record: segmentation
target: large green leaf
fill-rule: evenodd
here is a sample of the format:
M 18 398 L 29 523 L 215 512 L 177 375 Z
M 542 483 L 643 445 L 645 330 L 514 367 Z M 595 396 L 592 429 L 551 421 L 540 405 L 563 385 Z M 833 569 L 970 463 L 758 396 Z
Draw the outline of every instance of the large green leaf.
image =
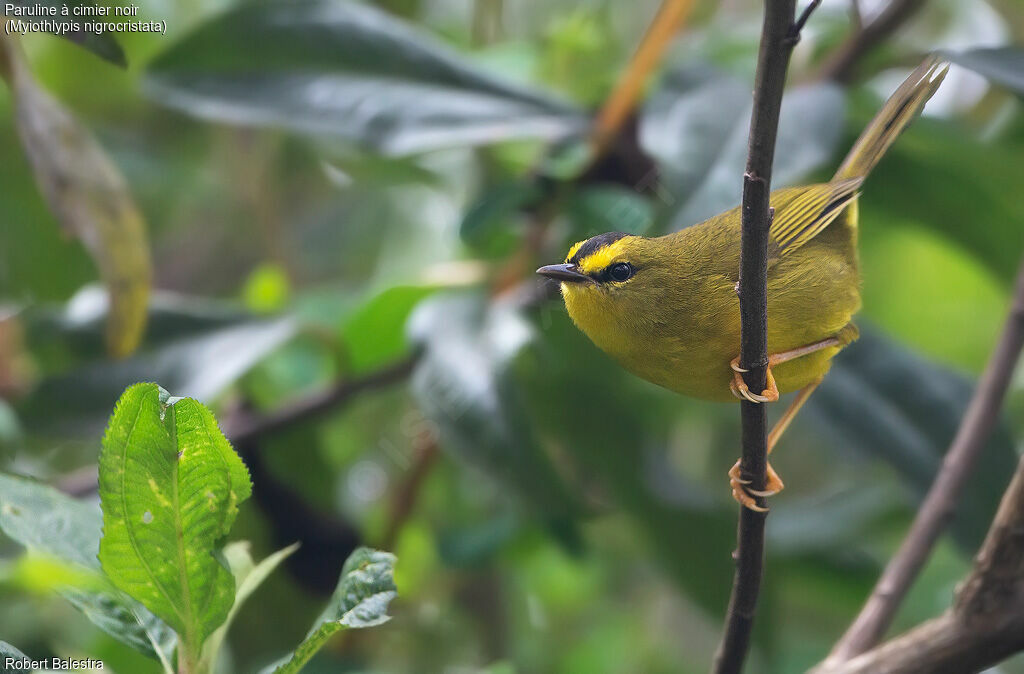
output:
M 140 380 L 155 379 L 174 390 L 188 391 L 198 400 L 210 400 L 260 361 L 295 335 L 298 325 L 291 318 L 257 319 L 213 304 L 191 303 L 153 309 L 154 325 L 161 328 L 140 352 L 127 359 L 112 363 L 104 359 L 92 358 L 95 332 L 91 328 L 104 314 L 100 310 L 82 322 L 82 296 L 71 303 L 76 305 L 60 317 L 44 316 L 30 321 L 30 330 L 37 344 L 61 351 L 54 359 L 82 361 L 80 365 L 46 378 L 19 407 L 28 428 L 46 433 L 87 437 L 100 432 L 111 407 L 125 388 Z M 54 408 L 62 411 L 58 418 L 53 415 Z M 74 353 L 62 353 L 70 347 Z
M 525 401 L 511 379 L 509 369 L 510 362 L 532 337 L 532 328 L 514 305 L 508 302 L 489 303 L 478 293 L 463 292 L 435 296 L 421 304 L 410 320 L 410 335 L 424 350 L 413 375 L 412 390 L 423 412 L 438 425 L 443 448 L 515 492 L 540 515 L 555 520 L 572 515 L 577 509 L 575 501 L 535 434 L 528 420 Z
M 98 553 L 101 527 L 101 512 L 94 504 L 73 499 L 45 485 L 22 477 L 0 474 L 0 528 L 7 536 L 28 548 L 91 570 L 99 571 Z M 61 588 L 59 593 L 82 611 L 96 625 L 115 638 L 149 655 L 167 657 L 173 649 L 175 638 L 173 632 L 159 619 L 140 604 L 113 588 L 97 590 L 94 583 L 85 588 L 73 587 Z
M 10 644 L 4 641 L 0 641 L 0 674 L 13 674 L 25 671 L 25 668 L 19 667 L 8 667 L 6 663 L 8 658 L 12 658 L 20 660 L 27 659 L 26 655 Z
M 939 468 L 942 458 L 960 423 L 972 393 L 973 383 L 965 377 L 938 366 L 863 325 L 861 338 L 838 356 L 831 371 L 808 405 L 809 415 L 823 420 L 822 430 L 825 435 L 836 439 L 835 446 L 881 459 L 892 465 L 918 496 L 923 496 Z M 966 551 L 973 552 L 981 542 L 1016 464 L 1016 453 L 1012 439 L 1004 423 L 999 423 L 987 445 L 959 503 L 951 532 Z
M 353 552 L 344 565 L 338 585 L 328 606 L 315 622 L 313 628 L 287 661 L 274 669 L 275 674 L 292 674 L 299 672 L 322 647 L 333 634 L 346 629 L 372 627 L 388 621 L 387 609 L 390 602 L 397 594 L 393 578 L 395 556 L 390 553 L 360 547 Z
M 110 32 L 100 33 L 86 31 L 80 28 L 79 30 L 58 33 L 51 31 L 91 52 L 97 56 L 109 62 L 122 67 L 127 65 L 125 54 L 120 45 Z M 38 5 L 56 9 L 58 13 L 55 22 L 60 20 L 59 12 L 66 6 L 70 10 L 82 7 L 94 8 L 96 4 L 85 0 L 19 0 L 5 0 L 5 4 L 12 4 L 19 7 L 34 7 Z M 24 17 L 31 22 L 38 21 L 39 17 Z M 81 27 L 84 22 L 75 17 L 75 22 Z M 66 27 L 71 22 L 67 16 L 63 22 Z M 13 13 L 8 13 L 8 18 L 19 18 Z
M 35 81 L 16 38 L 8 35 L 0 44 L 7 66 L 4 75 L 13 94 L 16 124 L 22 145 L 34 171 L 36 181 L 51 210 L 67 233 L 78 238 L 91 255 L 107 288 L 111 309 L 108 315 L 106 341 L 111 354 L 120 357 L 130 354 L 141 341 L 145 327 L 147 299 L 150 289 L 152 270 L 145 222 L 135 203 L 121 172 L 88 130 L 67 110 Z
M 1008 283 L 1015 275 L 1024 238 L 1019 224 L 1024 221 L 1024 200 L 1017 198 L 1018 186 L 1024 182 L 1024 164 L 1018 160 L 1019 149 L 995 142 L 983 142 L 946 121 L 923 118 L 916 121 L 893 147 L 865 183 L 861 200 L 860 216 L 863 229 L 885 221 L 918 223 L 934 229 L 972 253 Z
M 955 63 L 978 73 L 995 83 L 1006 87 L 1020 96 L 1024 96 L 1024 48 L 1018 47 L 1001 47 L 976 49 L 960 52 L 945 52 L 945 56 Z
M 672 212 L 670 229 L 681 229 L 738 205 L 747 151 L 751 103 L 749 86 L 706 69 L 691 68 L 673 74 L 645 107 L 641 117 L 640 136 L 642 145 L 662 166 L 665 176 L 657 182 L 637 186 L 663 203 Z M 843 128 L 845 101 L 844 92 L 836 84 L 821 83 L 796 87 L 786 92 L 782 105 L 773 173 L 773 186 L 780 187 L 798 180 L 831 158 Z
M 555 139 L 582 129 L 586 119 L 580 112 L 545 95 L 497 79 L 468 65 L 464 57 L 397 19 L 366 4 L 336 0 L 303 0 L 296 2 L 249 2 L 203 25 L 156 59 L 148 71 L 148 91 L 154 100 L 200 117 L 242 124 L 281 127 L 306 133 L 336 135 L 367 149 L 392 155 L 403 155 L 448 146 L 471 145 L 523 138 Z
M 214 417 L 204 406 L 191 398 L 172 400 L 155 384 L 136 384 L 124 392 L 111 418 L 100 456 L 100 494 L 104 517 L 99 556 L 104 570 L 114 585 L 138 600 L 174 628 L 182 642 L 182 657 L 194 664 L 204 641 L 226 618 L 235 598 L 233 575 L 212 556 L 236 519 L 238 504 L 250 495 L 251 485 L 246 467 L 219 430 Z

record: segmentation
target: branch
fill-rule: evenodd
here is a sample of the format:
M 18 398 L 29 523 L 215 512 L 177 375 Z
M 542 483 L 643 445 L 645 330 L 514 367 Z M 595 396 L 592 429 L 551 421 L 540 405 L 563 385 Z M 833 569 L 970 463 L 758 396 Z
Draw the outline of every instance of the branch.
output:
M 861 24 L 858 28 L 829 58 L 818 71 L 818 79 L 834 81 L 840 83 L 848 83 L 852 78 L 856 65 L 864 55 L 894 33 L 915 13 L 924 6 L 926 0 L 893 0 L 868 24 Z
M 440 453 L 436 440 L 432 438 L 420 442 L 413 464 L 407 476 L 395 493 L 391 506 L 387 528 L 377 547 L 383 550 L 392 550 L 399 534 L 411 515 L 416 502 L 419 496 L 420 490 Z
M 857 618 L 833 649 L 825 664 L 829 665 L 848 660 L 876 645 L 889 627 L 902 601 L 927 559 L 938 538 L 951 520 L 965 484 L 977 461 L 994 426 L 1024 342 L 1024 263 L 1022 263 L 1016 283 L 1015 297 L 996 347 L 991 356 L 954 439 L 943 461 L 937 476 L 923 502 L 907 535 L 895 556 L 891 559 Z
M 270 435 L 297 423 L 323 415 L 352 397 L 367 390 L 379 388 L 399 382 L 409 375 L 418 360 L 418 353 L 403 360 L 358 378 L 338 382 L 328 390 L 302 398 L 267 415 L 255 415 L 242 411 L 225 419 L 222 425 L 225 436 L 233 443 L 241 443 L 258 436 Z
M 795 0 L 774 0 L 766 3 L 755 84 L 747 163 L 743 187 L 741 257 L 739 279 L 741 330 L 740 364 L 749 371 L 743 376 L 751 390 L 760 391 L 766 387 L 767 341 L 767 249 L 771 213 L 769 205 L 771 173 L 782 98 L 790 54 L 799 37 L 799 29 L 808 13 L 795 22 Z M 748 652 L 763 568 L 764 532 L 766 513 L 741 508 L 738 531 L 737 563 L 725 630 L 715 661 L 714 670 L 717 674 L 739 673 Z M 763 490 L 766 478 L 766 405 L 741 401 L 742 444 L 741 471 L 754 490 Z
M 814 674 L 910 674 L 924 672 L 931 674 L 950 674 L 981 671 L 1024 649 L 1024 458 L 1022 458 L 970 573 L 958 590 L 952 606 L 946 613 L 877 648 L 845 662 L 827 662 L 814 670 Z M 1021 312 L 1017 312 L 1017 329 L 1021 331 Z
M 650 75 L 660 62 L 668 46 L 692 8 L 694 0 L 664 0 L 661 6 L 627 68 L 617 82 L 615 87 L 602 106 L 595 121 L 591 141 L 594 162 L 605 152 L 634 108 Z

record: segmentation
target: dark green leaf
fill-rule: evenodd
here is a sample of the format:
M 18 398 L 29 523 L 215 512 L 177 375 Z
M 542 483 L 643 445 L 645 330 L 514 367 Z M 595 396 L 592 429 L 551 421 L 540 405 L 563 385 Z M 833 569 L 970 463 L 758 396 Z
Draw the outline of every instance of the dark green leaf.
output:
M 27 659 L 26 655 L 5 641 L 0 641 L 0 674 L 13 674 L 25 671 L 24 667 L 8 667 L 6 663 L 7 658 L 12 658 L 20 660 Z
M 1024 96 L 1024 49 L 1017 47 L 1002 47 L 977 49 L 960 52 L 944 52 L 945 56 L 955 63 L 978 73 L 992 82 L 1006 87 L 1020 96 Z
M 668 168 L 664 182 L 639 187 L 662 201 L 673 212 L 670 229 L 678 229 L 694 224 L 737 205 L 746 158 L 751 106 L 749 87 L 705 71 L 685 71 L 669 81 L 669 87 L 656 95 L 641 117 L 641 143 Z M 793 183 L 832 157 L 843 127 L 845 102 L 844 92 L 837 86 L 823 83 L 796 87 L 788 91 L 783 99 L 773 171 L 773 187 L 779 187 Z
M 219 329 L 222 320 L 211 315 L 209 324 L 200 320 L 191 328 L 181 324 L 176 327 L 177 332 L 197 335 L 170 341 L 153 350 L 146 350 L 128 359 L 113 363 L 102 361 L 91 363 L 43 381 L 22 408 L 29 427 L 43 427 L 48 432 L 73 433 L 77 434 L 98 432 L 114 402 L 125 388 L 140 380 L 156 379 L 175 390 L 187 391 L 199 400 L 210 400 L 269 353 L 294 336 L 297 326 L 291 319 L 261 320 L 243 320 Z M 53 419 L 53 409 L 63 410 L 59 419 Z M 207 325 L 213 330 L 202 330 Z
M 315 622 L 313 628 L 288 660 L 274 670 L 275 674 L 293 674 L 299 672 L 308 661 L 319 651 L 333 634 L 346 629 L 372 627 L 388 622 L 387 609 L 390 601 L 397 595 L 393 577 L 395 558 L 392 554 L 367 548 L 359 548 L 353 552 L 343 567 L 340 580 L 327 608 Z
M 486 191 L 464 215 L 460 228 L 460 235 L 463 240 L 472 245 L 477 245 L 496 230 L 507 227 L 513 222 L 521 209 L 536 202 L 541 193 L 537 185 L 531 182 L 517 181 L 498 184 Z
M 608 185 L 602 185 L 582 189 L 571 196 L 566 207 L 569 216 L 574 222 L 574 239 L 584 239 L 597 234 L 610 231 L 619 231 L 641 235 L 649 233 L 653 223 L 653 208 L 651 202 L 636 190 Z
M 575 511 L 574 500 L 535 435 L 526 415 L 525 402 L 509 376 L 509 363 L 532 336 L 532 329 L 515 307 L 507 303 L 487 304 L 483 296 L 467 292 L 437 296 L 421 304 L 410 321 L 410 335 L 425 350 L 413 375 L 412 390 L 422 410 L 440 429 L 442 447 L 516 492 L 540 514 L 557 520 Z
M 580 130 L 586 121 L 580 112 L 541 93 L 502 81 L 472 67 L 460 55 L 395 18 L 363 3 L 312 0 L 305 2 L 261 2 L 243 5 L 205 24 L 155 60 L 148 73 L 149 94 L 159 102 L 201 117 L 249 125 L 281 127 L 305 133 L 339 135 L 363 148 L 391 155 L 404 155 L 449 146 L 472 145 L 524 138 L 556 139 Z
M 871 330 L 862 328 L 862 337 L 838 356 L 830 373 L 807 407 L 811 415 L 824 418 L 823 433 L 835 438 L 835 447 L 850 448 L 890 463 L 919 496 L 929 487 L 971 397 L 972 385 L 967 379 L 942 368 Z M 953 524 L 953 533 L 965 549 L 973 552 L 981 541 L 1016 464 L 1016 451 L 1005 424 L 999 424 L 983 453 L 961 500 Z
M 1024 200 L 1017 198 L 1018 186 L 1024 182 L 1024 163 L 1016 159 L 1019 150 L 996 143 L 982 143 L 948 122 L 924 118 L 916 121 L 898 141 L 864 184 L 859 215 L 864 228 L 872 226 L 876 213 L 887 216 L 890 221 L 920 223 L 934 229 L 971 252 L 1008 282 L 1014 277 L 1024 239 L 1019 223 L 1024 222 Z
M 234 601 L 235 587 L 231 574 L 212 554 L 229 531 L 237 515 L 238 504 L 249 497 L 252 488 L 246 468 L 218 428 L 213 415 L 197 401 L 188 398 L 171 401 L 156 384 L 138 384 L 129 388 L 118 402 L 104 438 L 99 465 L 99 490 L 104 516 L 99 558 L 110 581 L 166 621 L 180 636 L 184 657 L 194 665 L 204 641 L 225 619 Z

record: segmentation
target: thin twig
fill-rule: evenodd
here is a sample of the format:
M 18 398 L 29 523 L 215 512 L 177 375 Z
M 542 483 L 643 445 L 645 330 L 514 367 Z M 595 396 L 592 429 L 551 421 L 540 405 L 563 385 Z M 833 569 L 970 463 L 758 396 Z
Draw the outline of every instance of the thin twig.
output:
M 661 61 L 669 44 L 682 25 L 693 6 L 695 0 L 664 0 L 627 68 L 617 82 L 615 87 L 602 106 L 596 118 L 592 133 L 593 162 L 600 157 L 614 139 L 638 101 L 650 75 Z
M 300 422 L 320 416 L 332 410 L 354 396 L 365 391 L 390 385 L 403 380 L 409 375 L 418 359 L 418 354 L 360 377 L 341 381 L 325 391 L 305 397 L 265 415 L 253 415 L 241 412 L 226 419 L 222 425 L 225 436 L 234 443 L 240 443 L 257 436 L 265 436 L 273 434 Z
M 937 475 L 898 551 L 888 564 L 857 618 L 833 649 L 825 665 L 830 665 L 847 660 L 875 646 L 889 628 L 899 607 L 927 559 L 938 538 L 951 520 L 965 484 L 975 465 L 995 424 L 1024 342 L 1024 263 L 1022 263 L 1016 283 L 1016 293 L 1001 335 Z
M 843 662 L 827 661 L 814 670 L 814 674 L 954 674 L 981 671 L 1024 649 L 1024 458 L 1021 458 L 1011 483 L 1001 501 L 996 516 L 969 575 L 959 587 L 952 607 L 943 614 L 872 650 Z M 1022 332 L 1020 312 L 1016 313 L 1017 330 Z
M 769 203 L 771 173 L 782 98 L 791 51 L 799 36 L 795 29 L 795 0 L 776 0 L 766 3 L 755 84 L 747 163 L 743 186 L 741 259 L 739 288 L 741 320 L 740 364 L 748 370 L 743 377 L 752 391 L 762 391 L 766 385 L 767 345 L 767 250 L 771 213 Z M 737 564 L 724 634 L 715 660 L 714 671 L 718 674 L 739 673 L 748 652 L 763 569 L 764 533 L 766 513 L 741 507 L 738 531 Z M 766 478 L 766 405 L 743 401 L 741 405 L 742 440 L 741 472 L 753 490 L 763 490 Z M 758 504 L 763 506 L 765 500 L 758 498 Z
M 430 438 L 420 444 L 412 465 L 405 479 L 395 492 L 391 505 L 387 528 L 377 547 L 384 550 L 392 550 L 399 534 L 409 518 L 418 499 L 420 490 L 440 453 L 440 448 L 434 438 Z
M 864 55 L 895 32 L 915 13 L 924 6 L 926 0 L 893 0 L 869 23 L 860 25 L 831 55 L 818 71 L 818 79 L 834 81 L 840 83 L 847 83 L 852 79 L 856 65 Z

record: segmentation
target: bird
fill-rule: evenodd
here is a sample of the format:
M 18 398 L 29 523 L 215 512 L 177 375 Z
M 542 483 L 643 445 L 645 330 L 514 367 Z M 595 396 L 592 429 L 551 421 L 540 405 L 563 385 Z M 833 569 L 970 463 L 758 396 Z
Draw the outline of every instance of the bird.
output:
M 716 401 L 745 400 L 760 404 L 778 400 L 780 393 L 799 392 L 766 438 L 769 453 L 828 371 L 833 357 L 859 336 L 852 318 L 861 307 L 858 253 L 858 199 L 864 181 L 904 129 L 919 115 L 948 72 L 948 63 L 931 55 L 897 88 L 861 134 L 829 182 L 772 190 L 769 199 L 772 216 L 769 232 L 767 283 L 767 387 L 759 393 L 751 391 L 744 381 L 739 361 L 740 315 L 738 295 L 741 239 L 741 211 L 739 206 L 695 225 L 657 238 L 610 231 L 577 243 L 570 248 L 564 262 L 540 267 L 536 273 L 558 282 L 566 309 L 573 322 L 594 344 L 637 376 L 686 396 Z M 763 511 L 754 498 L 775 495 L 785 487 L 769 463 L 764 490 L 753 490 L 741 475 L 738 460 L 728 473 L 733 498 L 748 509 Z

